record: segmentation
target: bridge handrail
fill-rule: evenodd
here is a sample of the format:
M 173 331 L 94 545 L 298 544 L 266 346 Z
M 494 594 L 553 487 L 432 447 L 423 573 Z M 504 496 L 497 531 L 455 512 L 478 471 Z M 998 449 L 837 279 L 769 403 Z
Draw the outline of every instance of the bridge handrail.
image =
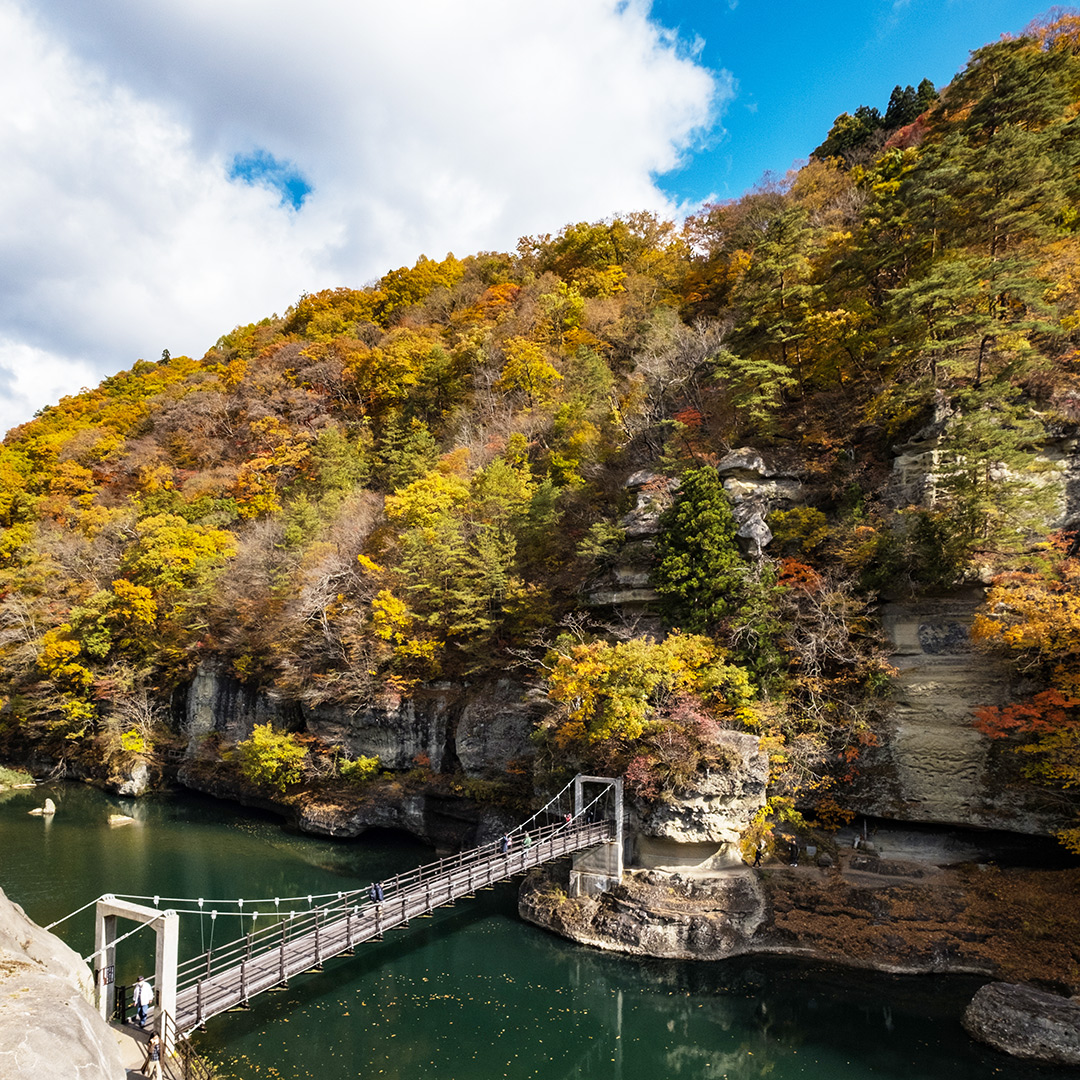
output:
M 199 954 L 178 966 L 178 989 L 184 989 L 225 969 L 237 966 L 241 960 L 253 958 L 270 947 L 278 947 L 281 941 L 312 932 L 320 925 L 345 917 L 349 913 L 358 914 L 365 905 L 373 906 L 365 888 L 344 891 L 336 898 L 301 912 L 260 912 L 271 917 L 265 927 Z M 420 866 L 382 882 L 384 909 L 419 886 L 457 872 L 486 865 L 496 857 L 503 858 L 497 840 Z M 583 812 L 569 824 L 564 821 L 509 833 L 512 842 L 511 853 L 518 856 L 523 868 L 526 861 L 522 853 L 531 850 L 534 865 L 541 849 L 560 838 L 575 838 L 597 829 L 597 843 L 604 839 L 598 826 L 606 826 L 603 833 L 609 832 L 610 822 L 588 822 Z M 533 848 L 525 849 L 522 843 L 527 832 L 531 836 Z
M 165 1046 L 171 1048 L 170 1052 L 161 1054 L 162 1073 L 170 1080 L 215 1080 L 216 1074 L 215 1068 L 197 1053 L 186 1034 L 179 1031 L 173 1018 L 169 1013 L 162 1011 L 160 1018 L 161 1022 L 159 1032 Z
M 178 975 L 183 974 L 182 985 L 188 985 L 200 978 L 208 977 L 215 970 L 230 966 L 244 954 L 256 956 L 266 944 L 272 943 L 276 946 L 283 929 L 288 938 L 311 931 L 317 922 L 326 920 L 327 916 L 343 917 L 350 906 L 355 913 L 360 908 L 356 901 L 369 902 L 365 889 L 343 891 L 339 898 L 296 914 L 270 913 L 272 918 L 263 929 L 242 936 L 217 948 L 200 954 L 181 965 Z M 383 882 L 385 904 L 416 886 L 451 873 L 483 865 L 498 854 L 498 843 L 492 843 L 429 863 Z M 588 822 L 570 826 L 568 833 L 566 823 L 556 823 L 530 831 L 534 839 L 534 844 L 538 849 L 559 835 L 575 836 L 590 828 Z

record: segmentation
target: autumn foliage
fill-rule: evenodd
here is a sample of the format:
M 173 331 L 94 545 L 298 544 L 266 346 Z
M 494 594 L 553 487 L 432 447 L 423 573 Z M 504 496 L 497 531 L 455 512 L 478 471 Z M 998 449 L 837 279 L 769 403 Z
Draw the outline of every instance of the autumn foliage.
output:
M 717 724 L 761 734 L 773 752 L 775 789 L 829 811 L 884 727 L 889 682 L 876 606 L 880 600 L 999 573 L 976 634 L 1037 684 L 1029 700 L 979 716 L 985 731 L 1022 741 L 1035 780 L 1067 790 L 1074 785 L 1080 574 L 1068 552 L 1039 553 L 1061 479 L 1037 451 L 1049 431 L 1070 433 L 1080 418 L 1080 162 L 1076 129 L 1080 76 L 1075 17 L 1063 15 L 980 50 L 948 88 L 898 86 L 887 108 L 845 113 L 806 167 L 676 222 L 638 212 L 522 238 L 514 251 L 418 259 L 363 288 L 339 287 L 303 295 L 286 312 L 228 331 L 201 357 L 141 361 L 12 430 L 0 448 L 0 738 L 90 748 L 140 701 L 164 706 L 204 662 L 305 705 L 354 709 L 415 692 L 434 679 L 477 682 L 515 672 L 551 704 L 538 736 L 543 769 L 591 762 L 625 769 L 641 792 L 669 791 L 718 762 Z M 723 481 L 715 465 L 746 446 L 782 464 L 787 480 L 750 507 L 738 474 Z M 921 487 L 889 484 L 896 447 L 917 436 L 934 466 Z M 641 494 L 667 500 L 656 537 L 638 534 L 626 479 L 645 474 Z M 596 599 L 628 572 L 659 598 L 628 614 Z

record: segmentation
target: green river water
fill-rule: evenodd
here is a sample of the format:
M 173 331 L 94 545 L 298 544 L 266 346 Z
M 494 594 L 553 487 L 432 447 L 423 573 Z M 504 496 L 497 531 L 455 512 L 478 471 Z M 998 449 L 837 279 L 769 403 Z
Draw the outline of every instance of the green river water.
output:
M 620 1080 L 748 1080 L 752 1078 L 822 1080 L 971 1080 L 994 1077 L 1061 1080 L 1078 1072 L 1026 1066 L 972 1043 L 959 1025 L 960 1013 L 981 980 L 878 976 L 764 958 L 692 964 L 625 958 L 579 947 L 523 923 L 516 915 L 515 888 L 507 884 L 419 921 L 291 983 L 286 991 L 257 997 L 250 1011 L 218 1016 L 196 1040 L 201 1051 L 230 1077 L 335 1080 L 358 1078 L 475 1080 L 589 1078 Z M 0 795 L 0 887 L 44 926 L 102 893 L 218 899 L 302 896 L 361 887 L 432 858 L 430 848 L 387 833 L 334 842 L 291 834 L 277 822 L 220 802 L 188 796 L 125 801 L 80 785 L 60 785 Z M 238 936 L 237 916 L 183 916 L 181 957 Z M 153 934 L 146 930 L 119 944 L 117 979 L 123 983 L 153 969 Z M 92 913 L 87 911 L 55 929 L 84 956 L 93 951 Z M 27 815 L 48 796 L 59 806 L 53 821 Z M 133 815 L 135 823 L 110 828 L 109 813 Z

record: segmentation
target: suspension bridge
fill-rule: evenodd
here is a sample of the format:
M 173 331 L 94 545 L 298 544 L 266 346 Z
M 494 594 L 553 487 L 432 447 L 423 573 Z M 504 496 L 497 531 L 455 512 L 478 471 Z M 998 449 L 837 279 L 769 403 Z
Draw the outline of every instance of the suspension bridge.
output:
M 570 895 L 601 892 L 619 883 L 623 867 L 622 779 L 578 775 L 536 813 L 495 841 L 437 860 L 369 886 L 315 897 L 214 900 L 108 894 L 88 904 L 96 907 L 95 952 L 85 959 L 93 962 L 98 1009 L 107 1020 L 115 1013 L 117 989 L 114 978 L 117 944 L 148 926 L 157 933 L 155 980 L 157 995 L 154 1022 L 169 1054 L 176 1044 L 212 1017 L 248 1003 L 256 995 L 283 986 L 297 975 L 318 970 L 328 958 L 353 954 L 357 946 L 485 888 L 556 859 L 571 857 Z M 178 954 L 180 915 L 205 917 L 209 903 L 212 927 L 222 906 L 236 906 L 235 914 L 251 920 L 250 931 L 226 943 L 180 961 Z M 118 919 L 136 921 L 137 928 L 117 937 Z

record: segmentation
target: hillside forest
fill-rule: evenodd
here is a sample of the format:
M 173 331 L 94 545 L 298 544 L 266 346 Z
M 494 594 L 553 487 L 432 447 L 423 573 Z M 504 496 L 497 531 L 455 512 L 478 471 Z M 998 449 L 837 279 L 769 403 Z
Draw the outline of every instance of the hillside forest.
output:
M 884 112 L 864 105 L 840 117 L 805 166 L 674 224 L 642 211 L 520 239 L 515 251 L 421 259 L 362 288 L 342 287 L 301 296 L 286 312 L 226 332 L 204 356 L 140 361 L 11 430 L 0 451 L 0 754 L 24 761 L 32 750 L 115 765 L 168 748 L 176 696 L 205 662 L 309 708 L 359 709 L 440 682 L 479 685 L 511 670 L 550 703 L 518 775 L 540 787 L 575 769 L 624 774 L 639 797 L 660 798 L 724 758 L 715 736 L 725 727 L 761 734 L 773 761 L 770 812 L 844 820 L 844 791 L 889 713 L 890 666 L 876 611 L 884 599 L 982 583 L 987 596 L 974 624 L 977 645 L 1010 666 L 1022 691 L 1012 705 L 982 708 L 973 722 L 1019 755 L 1028 781 L 1066 800 L 1080 788 L 1080 535 L 1066 509 L 1064 473 L 1043 450 L 1076 438 L 1080 406 L 1080 17 L 1065 14 L 980 49 L 948 87 L 898 87 Z M 297 734 L 260 729 L 243 750 L 211 748 L 258 781 L 285 790 L 308 779 L 378 785 L 379 762 L 348 759 Z M 636 472 L 666 498 L 657 536 L 644 550 L 657 600 L 635 615 L 588 603 L 589 591 L 626 547 L 627 478 Z M 768 515 L 772 540 L 759 552 L 746 546 L 715 464 L 748 447 L 801 476 L 807 500 Z M 898 446 L 927 429 L 935 432 L 933 473 L 919 498 L 903 498 L 890 480 Z M 1060 835 L 1080 853 L 1080 827 Z

